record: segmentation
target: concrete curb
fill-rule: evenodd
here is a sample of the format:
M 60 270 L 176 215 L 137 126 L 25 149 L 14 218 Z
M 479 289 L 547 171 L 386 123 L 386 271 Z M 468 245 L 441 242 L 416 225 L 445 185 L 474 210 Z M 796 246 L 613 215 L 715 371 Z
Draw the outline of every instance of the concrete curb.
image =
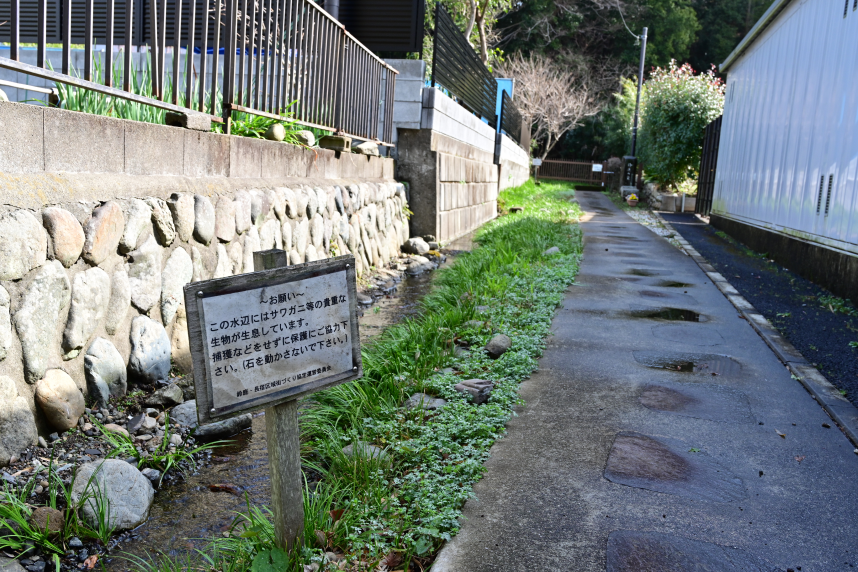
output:
M 793 378 L 799 381 L 835 422 L 854 445 L 858 448 L 858 409 L 853 405 L 813 366 L 804 357 L 794 346 L 784 339 L 765 317 L 756 311 L 754 307 L 719 273 L 694 248 L 676 229 L 657 212 L 653 211 L 654 215 L 671 231 L 686 252 L 698 265 L 766 343 L 790 371 Z

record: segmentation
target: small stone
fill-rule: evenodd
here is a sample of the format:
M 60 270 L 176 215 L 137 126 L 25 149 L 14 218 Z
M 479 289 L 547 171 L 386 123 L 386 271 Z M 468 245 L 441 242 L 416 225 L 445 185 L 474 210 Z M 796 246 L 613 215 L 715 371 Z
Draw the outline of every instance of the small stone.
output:
M 268 250 L 274 248 L 282 248 L 282 239 L 280 235 L 280 222 L 273 218 L 265 222 L 261 227 L 259 231 L 260 243 L 260 250 Z
M 149 227 L 152 215 L 151 208 L 143 201 L 139 199 L 130 199 L 124 202 L 124 214 L 126 221 L 125 227 L 119 243 L 119 251 L 124 254 L 136 249 L 139 244 L 140 238 Z
M 428 234 L 422 237 L 424 241 L 428 242 L 432 242 L 436 241 L 436 237 L 434 235 Z
M 94 210 L 91 217 L 84 230 L 85 236 L 83 251 L 83 258 L 91 264 L 97 265 L 104 261 L 109 255 L 115 253 L 124 230 L 125 220 L 120 206 L 115 201 L 109 201 Z
M 38 436 L 38 443 L 39 447 L 43 448 L 47 448 L 48 446 L 47 441 L 42 436 Z
M 217 202 L 215 213 L 215 233 L 219 240 L 225 243 L 231 242 L 234 239 L 236 230 L 236 209 L 234 201 L 225 196 L 221 196 Z
M 555 246 L 548 249 L 543 252 L 543 256 L 549 256 L 557 254 L 560 254 L 561 252 L 559 248 Z
M 375 156 L 380 156 L 379 150 L 377 144 L 369 141 L 364 142 L 352 147 L 352 153 Z
M 408 239 L 401 247 L 402 252 L 409 254 L 422 255 L 426 254 L 430 249 L 426 241 L 418 237 Z
M 76 537 L 72 537 L 69 541 L 68 544 L 69 548 L 76 549 L 80 549 L 84 547 L 83 543 L 80 539 Z
M 47 234 L 42 226 L 33 214 L 25 210 L 19 210 L 0 216 L 0 275 L 0 280 L 18 280 L 32 270 L 44 264 L 47 258 Z
M 154 417 L 157 418 L 160 414 L 159 410 L 153 407 L 147 407 L 144 411 L 145 414 L 150 417 Z
M 132 417 L 128 422 L 126 426 L 127 432 L 131 434 L 137 433 L 143 426 L 144 421 L 149 417 L 145 413 L 141 413 Z
M 72 487 L 72 501 L 76 504 L 81 502 L 84 498 L 82 510 L 84 519 L 92 526 L 98 526 L 98 506 L 109 506 L 110 510 L 106 522 L 107 527 L 119 530 L 132 529 L 146 521 L 155 494 L 150 481 L 131 465 L 118 459 L 106 459 L 83 465 L 78 468 Z M 95 495 L 100 497 L 97 501 Z
M 295 139 L 298 144 L 303 145 L 308 147 L 312 147 L 316 144 L 315 135 L 312 131 L 306 130 L 302 130 L 295 133 L 294 134 Z
M 193 435 L 195 439 L 204 441 L 218 439 L 234 435 L 252 426 L 252 415 L 248 413 L 240 416 L 227 419 L 198 427 Z
M 184 399 L 182 390 L 177 384 L 173 383 L 158 390 L 151 396 L 145 400 L 145 404 L 151 406 L 156 406 L 169 407 L 183 403 Z
M 24 293 L 21 304 L 12 318 L 21 343 L 27 382 L 33 383 L 43 377 L 48 363 L 56 345 L 56 325 L 59 321 L 60 314 L 70 302 L 70 284 L 65 270 L 59 261 L 53 260 L 46 263 L 35 272 L 35 276 Z
M 119 269 L 113 273 L 111 280 L 111 287 L 110 296 L 105 316 L 105 330 L 107 334 L 111 335 L 115 334 L 120 324 L 124 321 L 131 303 L 131 287 L 128 274 L 124 269 Z
M 64 516 L 63 512 L 49 507 L 43 506 L 35 509 L 29 519 L 29 524 L 34 528 L 45 533 L 50 537 L 56 536 L 64 529 Z
M 275 141 L 280 142 L 285 139 L 286 132 L 284 126 L 280 123 L 274 123 L 269 126 L 264 135 L 264 138 L 271 141 Z
M 172 215 L 168 207 L 166 202 L 161 199 L 153 197 L 149 197 L 145 199 L 146 204 L 152 209 L 151 218 L 157 239 L 158 243 L 162 246 L 166 247 L 171 245 L 175 239 L 177 234 Z
M 313 245 L 318 252 L 323 246 L 324 236 L 325 230 L 324 219 L 321 214 L 316 214 L 312 219 L 310 223 L 310 238 Z
M 161 295 L 161 314 L 162 322 L 166 327 L 172 322 L 178 308 L 184 301 L 183 287 L 193 279 L 193 261 L 184 248 L 178 247 L 172 253 L 168 259 L 162 274 Z
M 319 207 L 318 197 L 314 191 L 306 190 L 305 189 L 304 194 L 307 200 L 306 212 L 305 213 L 308 220 L 312 220 L 313 217 L 317 214 Z
M 129 254 L 131 262 L 128 266 L 128 271 L 131 301 L 141 312 L 147 312 L 159 300 L 161 292 L 161 274 L 162 250 L 158 245 L 154 237 L 150 235 L 141 247 Z
M 199 242 L 208 246 L 215 235 L 216 219 L 215 208 L 207 197 L 198 194 L 194 196 L 194 219 L 193 236 Z
M 403 404 L 404 409 L 420 408 L 420 409 L 433 411 L 439 409 L 448 403 L 443 399 L 430 396 L 424 393 L 415 393 L 408 398 Z
M 125 363 L 121 355 L 111 342 L 99 336 L 89 347 L 84 358 L 84 372 L 87 383 L 87 392 L 89 397 L 97 402 L 100 407 L 107 407 L 110 399 L 124 396 L 127 391 L 127 373 Z
M 357 300 L 360 305 L 368 306 L 372 305 L 373 301 L 372 297 L 366 294 L 358 292 L 357 295 Z
M 431 252 L 432 251 L 437 251 L 441 248 L 440 247 L 439 243 L 435 242 L 428 242 L 427 244 Z
M 104 429 L 113 433 L 121 434 L 127 437 L 129 436 L 129 432 L 125 428 L 114 423 L 109 423 L 104 425 Z
M 300 215 L 298 202 L 295 194 L 293 190 L 285 187 L 279 189 L 281 195 L 283 200 L 285 216 L 291 219 L 298 219 Z
M 50 442 L 54 442 L 60 439 L 60 437 L 58 433 L 54 432 L 55 433 L 51 433 L 48 438 Z
M 67 430 L 75 426 L 84 413 L 85 405 L 83 396 L 71 377 L 64 371 L 57 369 L 51 369 L 46 372 L 45 377 L 36 384 L 35 401 L 42 410 L 51 426 L 61 431 Z
M 256 226 L 251 226 L 248 232 L 244 233 L 242 249 L 243 255 L 241 269 L 236 273 L 249 273 L 254 271 L 253 253 L 261 250 L 261 243 L 258 231 Z
M 180 446 L 183 442 L 182 437 L 177 434 L 172 434 L 169 439 L 169 443 L 174 446 Z
M 50 207 L 42 210 L 42 222 L 48 234 L 49 239 L 48 246 L 48 257 L 59 261 L 67 268 L 71 267 L 79 258 L 83 248 L 85 239 L 83 230 L 79 222 L 71 213 L 64 209 L 56 207 Z
M 184 427 L 193 428 L 198 426 L 196 405 L 196 401 L 192 399 L 185 402 L 173 408 L 170 413 L 170 421 L 173 422 L 178 423 Z
M 129 374 L 135 379 L 146 384 L 152 384 L 168 378 L 170 367 L 170 341 L 165 329 L 161 324 L 145 316 L 137 316 L 132 321 L 130 334 L 131 350 L 128 365 Z
M 171 213 L 175 229 L 179 239 L 185 242 L 189 242 L 193 233 L 195 224 L 194 197 L 188 194 L 173 193 L 166 203 Z
M 62 348 L 67 354 L 84 346 L 103 319 L 106 312 L 110 294 L 110 279 L 107 273 L 100 268 L 94 267 L 75 275 L 72 291 L 71 306 L 63 336 Z
M 493 359 L 497 359 L 507 351 L 510 349 L 512 342 L 510 338 L 504 334 L 497 334 L 486 344 L 485 349 L 489 356 Z
M 47 566 L 46 562 L 42 561 L 37 561 L 25 569 L 29 572 L 44 572 Z
M 387 453 L 377 446 L 361 441 L 357 441 L 341 449 L 344 455 L 350 458 L 354 456 L 364 457 L 374 459 L 383 460 L 387 457 Z
M 147 468 L 140 470 L 141 474 L 145 477 L 151 482 L 153 486 L 157 486 L 158 482 L 161 477 L 161 472 L 155 469 L 151 468 Z
M 235 229 L 238 234 L 242 234 L 250 228 L 252 223 L 251 216 L 251 195 L 246 191 L 240 190 L 235 192 Z
M 493 388 L 494 384 L 490 381 L 478 379 L 470 379 L 455 385 L 454 389 L 461 393 L 471 395 L 473 404 L 481 404 L 487 402 Z

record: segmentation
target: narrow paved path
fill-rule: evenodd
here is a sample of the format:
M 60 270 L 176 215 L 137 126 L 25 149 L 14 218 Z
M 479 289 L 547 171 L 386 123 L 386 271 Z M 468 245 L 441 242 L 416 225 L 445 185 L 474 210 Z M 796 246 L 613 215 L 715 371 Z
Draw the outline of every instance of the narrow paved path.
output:
M 851 444 L 692 260 L 624 214 L 599 192 L 577 192 L 582 209 L 585 250 L 581 271 L 553 322 L 553 335 L 536 374 L 520 388 L 527 404 L 509 424 L 507 437 L 495 444 L 485 477 L 475 488 L 477 498 L 467 503 L 461 532 L 445 547 L 433 568 L 434 572 L 530 571 L 611 572 L 800 570 L 804 572 L 830 572 L 858 567 L 858 459 Z

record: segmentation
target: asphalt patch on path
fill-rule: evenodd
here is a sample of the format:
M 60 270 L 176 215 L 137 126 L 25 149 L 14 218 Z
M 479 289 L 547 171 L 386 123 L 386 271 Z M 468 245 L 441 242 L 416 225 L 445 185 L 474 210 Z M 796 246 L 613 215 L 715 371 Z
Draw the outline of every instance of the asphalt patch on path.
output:
M 672 439 L 651 437 L 635 432 L 622 432 L 617 434 L 607 460 L 604 477 L 614 483 L 697 500 L 726 503 L 747 498 L 747 493 L 741 479 L 694 446 Z
M 723 355 L 712 354 L 642 351 L 636 351 L 632 353 L 637 362 L 647 367 L 687 373 L 694 373 L 710 375 L 715 377 L 720 376 L 728 377 L 738 375 L 742 370 L 741 364 L 733 358 Z
M 846 396 L 854 405 L 858 405 L 858 348 L 850 348 L 849 343 L 858 340 L 858 317 L 834 312 L 820 303 L 819 296 L 831 294 L 821 287 L 755 253 L 737 241 L 717 235 L 714 228 L 691 215 L 662 213 L 663 217 L 721 274 L 792 344 L 837 388 L 846 392 Z
M 647 298 L 653 298 L 669 300 L 686 305 L 697 305 L 698 301 L 690 295 L 671 292 L 663 292 L 652 290 L 640 290 L 640 296 Z
M 639 402 L 647 408 L 688 417 L 726 423 L 752 423 L 754 419 L 751 414 L 748 398 L 744 393 L 715 385 L 703 384 L 697 385 L 660 383 L 645 385 L 639 396 Z
M 606 572 L 780 572 L 780 569 L 772 567 L 747 552 L 738 549 L 664 533 L 628 531 L 611 532 L 608 539 Z

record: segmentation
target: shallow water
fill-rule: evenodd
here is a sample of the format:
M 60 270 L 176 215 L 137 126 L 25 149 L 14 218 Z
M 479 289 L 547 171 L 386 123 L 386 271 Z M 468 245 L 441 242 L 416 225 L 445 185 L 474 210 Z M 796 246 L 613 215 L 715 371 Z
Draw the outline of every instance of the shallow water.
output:
M 124 572 L 130 569 L 128 562 L 118 557 L 124 552 L 143 558 L 161 552 L 174 556 L 205 547 L 211 538 L 228 531 L 236 512 L 246 509 L 245 492 L 253 505 L 268 505 L 270 501 L 269 475 L 264 412 L 254 414 L 252 432 L 245 432 L 233 438 L 235 444 L 214 451 L 211 465 L 203 467 L 195 474 L 157 493 L 147 522 L 136 530 L 131 538 L 112 549 L 111 557 L 104 559 L 105 569 L 112 572 Z M 373 305 L 359 310 L 361 344 L 365 344 L 386 327 L 418 313 L 420 300 L 430 291 L 437 272 L 427 272 L 417 276 L 405 275 L 392 291 L 375 299 Z M 241 496 L 225 492 L 211 492 L 209 485 L 226 484 L 237 486 Z

